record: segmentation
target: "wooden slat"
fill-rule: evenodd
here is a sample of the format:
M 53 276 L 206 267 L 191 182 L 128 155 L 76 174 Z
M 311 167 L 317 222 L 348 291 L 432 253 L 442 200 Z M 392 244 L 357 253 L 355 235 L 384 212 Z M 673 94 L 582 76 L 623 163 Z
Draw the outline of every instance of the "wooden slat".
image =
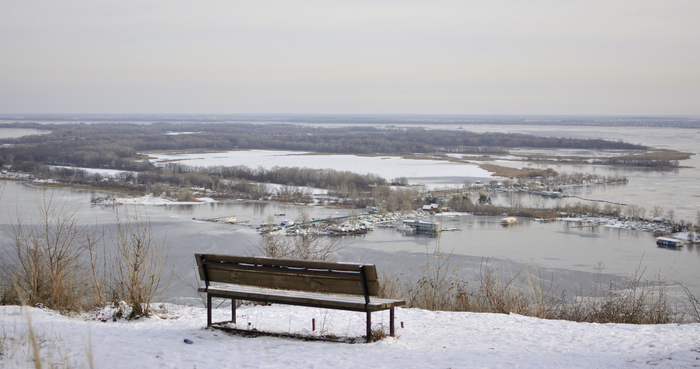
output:
M 231 262 L 234 263 L 242 263 L 277 266 L 302 267 L 320 269 L 340 270 L 349 271 L 357 271 L 362 264 L 356 263 L 352 263 L 315 261 L 288 259 L 284 259 L 260 257 L 245 257 L 229 255 L 213 254 L 203 254 L 205 259 L 205 260 Z
M 262 287 L 280 289 L 319 292 L 364 295 L 359 280 L 340 279 L 326 278 L 307 276 L 274 274 L 268 271 L 260 272 L 256 272 L 214 269 L 209 267 L 208 272 L 210 282 L 218 282 Z
M 198 292 L 206 292 L 211 294 L 244 300 L 262 300 L 274 303 L 291 304 L 297 304 L 338 309 L 344 309 L 363 310 L 366 308 L 371 311 L 382 310 L 396 306 L 400 306 L 406 303 L 402 300 L 397 300 L 373 298 L 366 307 L 363 296 L 323 294 L 308 292 L 277 290 L 245 286 L 227 286 L 223 287 L 211 287 L 207 290 L 202 287 Z
M 262 266 L 246 264 L 216 263 L 210 262 L 205 262 L 208 268 L 215 269 L 248 272 L 254 271 L 272 273 L 282 275 L 293 275 L 314 276 L 322 278 L 325 277 L 339 279 L 360 280 L 360 275 L 359 271 L 352 272 L 350 271 L 334 271 L 325 269 L 321 270 L 317 269 L 297 268 L 274 266 Z

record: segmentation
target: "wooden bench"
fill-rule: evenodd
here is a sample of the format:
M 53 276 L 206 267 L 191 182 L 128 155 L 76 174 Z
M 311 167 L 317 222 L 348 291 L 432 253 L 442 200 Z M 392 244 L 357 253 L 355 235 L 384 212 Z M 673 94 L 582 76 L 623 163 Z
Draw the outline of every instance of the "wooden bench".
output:
M 372 341 L 371 326 L 371 312 L 390 309 L 390 335 L 394 337 L 394 307 L 404 305 L 405 301 L 377 298 L 379 287 L 378 278 L 375 266 L 367 264 L 314 261 L 208 254 L 195 254 L 200 278 L 206 284 L 198 290 L 207 294 L 207 327 L 212 326 L 212 297 L 231 299 L 232 313 L 232 323 L 236 323 L 236 300 L 242 300 L 366 312 L 367 343 Z

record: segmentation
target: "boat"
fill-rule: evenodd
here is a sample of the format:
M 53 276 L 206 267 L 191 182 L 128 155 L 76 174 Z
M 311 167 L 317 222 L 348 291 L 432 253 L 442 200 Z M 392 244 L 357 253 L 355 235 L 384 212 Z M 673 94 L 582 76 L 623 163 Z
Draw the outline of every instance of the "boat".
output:
M 404 224 L 400 224 L 395 227 L 398 230 L 396 231 L 407 233 L 411 233 L 413 232 L 413 228 Z
M 507 217 L 501 219 L 501 225 L 507 226 L 508 225 L 515 225 L 517 222 L 517 218 L 513 217 Z
M 338 225 L 335 225 L 328 228 L 329 235 L 356 235 L 365 234 L 368 232 L 367 228 L 360 227 L 354 224 L 342 224 Z
M 534 221 L 537 222 L 547 223 L 552 221 L 552 219 L 540 218 L 535 218 Z
M 656 239 L 656 243 L 658 247 L 670 248 L 675 249 L 683 247 L 684 241 L 677 239 L 673 238 L 659 237 Z
M 281 211 L 278 211 L 274 213 L 274 216 L 286 216 L 286 213 Z
M 279 223 L 280 226 L 285 227 L 289 227 L 295 224 L 295 222 L 293 220 L 289 219 L 285 219 Z
M 418 234 L 428 234 L 435 235 L 442 231 L 440 223 L 434 222 L 423 221 L 409 220 L 404 220 L 401 225 L 397 226 L 397 229 L 404 232 L 410 232 Z

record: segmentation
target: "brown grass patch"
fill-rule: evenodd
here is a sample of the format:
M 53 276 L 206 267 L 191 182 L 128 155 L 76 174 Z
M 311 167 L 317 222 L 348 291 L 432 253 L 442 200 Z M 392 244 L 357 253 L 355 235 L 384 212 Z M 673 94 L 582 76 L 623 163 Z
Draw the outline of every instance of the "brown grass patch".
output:
M 493 164 L 480 164 L 479 167 L 490 172 L 494 173 L 495 176 L 513 178 L 525 176 L 526 177 L 533 177 L 540 176 L 544 177 L 549 176 L 556 176 L 558 173 L 555 171 L 551 170 L 528 168 L 519 169 L 506 167 Z
M 660 149 L 662 150 L 655 150 L 649 151 L 642 153 L 638 153 L 621 156 L 620 158 L 638 159 L 649 160 L 685 160 L 689 159 L 692 153 L 681 152 L 674 150 Z

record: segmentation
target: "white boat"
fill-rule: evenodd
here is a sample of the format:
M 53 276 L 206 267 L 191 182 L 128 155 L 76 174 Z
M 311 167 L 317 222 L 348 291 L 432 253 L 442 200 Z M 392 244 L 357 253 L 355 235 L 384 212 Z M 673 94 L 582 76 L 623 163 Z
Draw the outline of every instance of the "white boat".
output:
M 286 216 L 286 213 L 281 211 L 278 211 L 274 213 L 274 216 Z
M 507 217 L 501 219 L 501 225 L 515 225 L 517 222 L 517 218 L 513 217 Z

